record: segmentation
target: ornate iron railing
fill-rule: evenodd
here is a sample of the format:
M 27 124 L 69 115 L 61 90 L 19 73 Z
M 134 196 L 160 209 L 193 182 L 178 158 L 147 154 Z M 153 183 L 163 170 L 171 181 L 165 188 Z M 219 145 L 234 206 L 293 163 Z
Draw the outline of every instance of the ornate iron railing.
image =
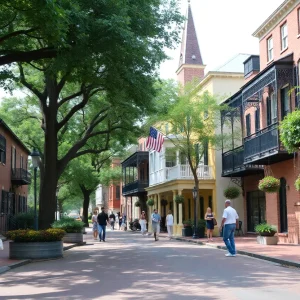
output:
M 17 181 L 29 184 L 31 181 L 31 175 L 27 170 L 20 168 L 15 168 L 17 169 L 12 169 L 11 180 L 13 181 Z
M 145 191 L 145 187 L 146 189 L 149 185 L 149 181 L 143 181 L 137 180 L 137 181 L 129 183 L 128 183 L 122 187 L 122 194 L 124 195 L 128 194 L 141 192 Z

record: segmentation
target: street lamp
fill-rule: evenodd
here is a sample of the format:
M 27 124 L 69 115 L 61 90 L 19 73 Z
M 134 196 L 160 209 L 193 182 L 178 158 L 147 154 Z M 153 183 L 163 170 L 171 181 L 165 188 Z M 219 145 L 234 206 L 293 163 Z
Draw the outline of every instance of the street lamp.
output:
M 191 238 L 195 239 L 199 238 L 197 232 L 197 204 L 198 188 L 194 187 L 192 193 L 193 193 L 194 203 L 194 230 L 193 237 Z
M 34 148 L 32 152 L 30 155 L 32 159 L 32 163 L 34 170 L 34 229 L 37 230 L 38 230 L 38 226 L 37 209 L 37 190 L 36 186 L 37 172 L 37 168 L 39 167 L 40 157 L 40 153 L 35 149 Z

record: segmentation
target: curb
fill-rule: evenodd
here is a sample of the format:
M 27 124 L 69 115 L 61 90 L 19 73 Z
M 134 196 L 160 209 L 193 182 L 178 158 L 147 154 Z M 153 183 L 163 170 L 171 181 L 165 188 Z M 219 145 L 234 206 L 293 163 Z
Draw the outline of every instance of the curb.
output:
M 27 260 L 22 260 L 15 263 L 11 264 L 7 266 L 4 266 L 0 267 L 0 274 L 2 274 L 6 272 L 16 268 L 30 263 L 36 261 L 31 259 L 25 259 Z M 67 246 L 63 247 L 63 251 L 66 251 L 73 248 L 78 246 L 82 246 L 86 245 L 86 242 L 81 243 L 74 244 Z M 45 261 L 47 260 L 42 260 Z
M 283 266 L 286 266 L 300 268 L 300 263 L 295 262 L 267 256 L 253 253 L 247 251 L 241 250 L 237 250 L 237 254 L 243 255 L 259 259 L 268 261 L 279 264 Z M 215 245 L 195 240 L 186 240 L 179 237 L 172 237 L 173 240 L 177 240 L 183 242 L 188 242 L 200 245 L 204 245 L 208 246 L 212 248 L 223 250 L 227 250 L 228 249 L 224 246 Z

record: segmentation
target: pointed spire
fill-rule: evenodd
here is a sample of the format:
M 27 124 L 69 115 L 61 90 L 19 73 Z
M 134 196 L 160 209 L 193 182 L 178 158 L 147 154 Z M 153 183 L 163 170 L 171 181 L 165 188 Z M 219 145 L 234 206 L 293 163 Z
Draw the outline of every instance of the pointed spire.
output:
M 183 34 L 181 44 L 181 50 L 180 54 L 179 69 L 183 64 L 198 65 L 203 65 L 200 49 L 197 37 L 192 11 L 191 7 L 190 0 L 188 0 L 187 19 L 184 26 Z

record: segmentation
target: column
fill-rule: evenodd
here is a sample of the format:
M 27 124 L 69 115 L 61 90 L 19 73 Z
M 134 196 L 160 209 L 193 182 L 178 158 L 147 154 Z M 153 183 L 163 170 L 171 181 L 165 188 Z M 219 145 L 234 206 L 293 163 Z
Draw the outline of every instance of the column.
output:
M 151 216 L 153 207 L 149 206 L 148 207 L 147 217 L 148 221 L 148 231 L 149 233 L 152 232 L 152 223 Z M 153 199 L 153 195 L 149 195 L 148 197 L 152 199 Z
M 172 193 L 173 191 L 173 215 L 174 223 L 173 228 L 174 234 L 176 237 L 177 233 L 177 205 L 175 201 L 175 197 L 177 193 L 177 190 L 173 190 Z
M 157 210 L 158 208 L 158 212 L 162 217 L 161 204 L 161 194 L 157 194 L 158 205 Z
M 182 205 L 184 205 L 180 203 L 179 206 L 179 213 L 178 211 L 179 217 L 179 221 L 178 225 L 182 226 L 183 225 L 182 222 L 182 215 L 183 211 L 182 210 Z M 182 190 L 179 190 L 178 193 L 178 195 L 182 195 Z

